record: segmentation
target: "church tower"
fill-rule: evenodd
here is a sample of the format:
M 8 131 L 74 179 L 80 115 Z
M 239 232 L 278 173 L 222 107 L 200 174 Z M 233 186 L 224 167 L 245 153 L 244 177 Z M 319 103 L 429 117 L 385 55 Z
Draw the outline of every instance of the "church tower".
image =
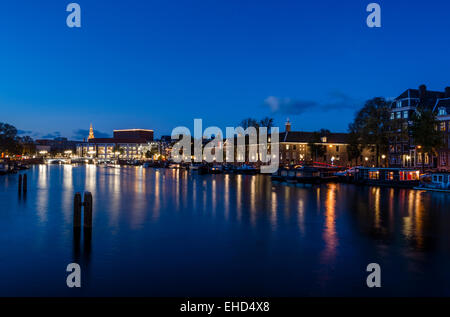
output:
M 94 133 L 92 125 L 92 122 L 90 125 L 88 140 L 94 139 L 95 137 L 94 138 Z
M 289 120 L 289 118 L 287 118 L 287 120 L 285 124 L 285 132 L 290 132 L 291 130 L 291 124 Z

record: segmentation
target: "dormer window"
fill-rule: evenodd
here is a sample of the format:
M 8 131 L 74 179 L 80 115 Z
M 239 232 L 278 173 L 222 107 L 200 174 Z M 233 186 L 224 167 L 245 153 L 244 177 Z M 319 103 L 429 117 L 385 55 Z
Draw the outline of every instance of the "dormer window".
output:
M 439 108 L 438 113 L 439 116 L 443 116 L 447 115 L 446 109 L 444 108 Z
M 326 143 L 327 141 L 327 137 L 321 137 L 321 141 L 322 143 Z

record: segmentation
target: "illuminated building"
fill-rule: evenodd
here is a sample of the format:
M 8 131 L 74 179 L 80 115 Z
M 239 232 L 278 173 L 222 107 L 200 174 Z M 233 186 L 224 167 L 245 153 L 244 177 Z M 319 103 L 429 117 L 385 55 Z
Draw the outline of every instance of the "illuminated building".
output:
M 77 155 L 81 157 L 94 157 L 100 159 L 109 159 L 113 158 L 126 159 L 139 159 L 144 158 L 147 152 L 152 150 L 157 146 L 159 151 L 158 143 L 154 142 L 154 134 L 153 130 L 143 129 L 126 129 L 122 130 L 114 130 L 113 138 L 88 138 L 87 142 L 77 144 Z M 89 136 L 93 136 L 92 125 L 91 126 Z

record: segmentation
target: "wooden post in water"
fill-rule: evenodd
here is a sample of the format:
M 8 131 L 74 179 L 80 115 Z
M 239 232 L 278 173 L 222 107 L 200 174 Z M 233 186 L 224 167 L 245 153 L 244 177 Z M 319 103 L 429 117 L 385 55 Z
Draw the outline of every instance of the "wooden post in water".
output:
M 74 197 L 74 209 L 73 224 L 74 228 L 80 228 L 81 226 L 81 209 L 82 205 L 81 198 L 81 194 L 78 192 L 77 192 Z
M 24 174 L 23 179 L 23 192 L 26 193 L 27 191 L 27 174 Z
M 18 190 L 19 194 L 21 194 L 22 188 L 22 175 L 19 175 L 18 186 Z
M 92 228 L 92 194 L 89 192 L 85 192 L 84 195 L 84 200 L 83 204 L 84 208 L 84 228 Z

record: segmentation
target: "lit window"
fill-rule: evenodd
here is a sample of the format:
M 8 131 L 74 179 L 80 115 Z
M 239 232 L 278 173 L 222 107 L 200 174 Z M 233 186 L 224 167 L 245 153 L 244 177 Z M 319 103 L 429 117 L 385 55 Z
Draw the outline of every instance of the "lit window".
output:
M 408 111 L 403 111 L 403 118 L 407 119 L 408 117 Z

